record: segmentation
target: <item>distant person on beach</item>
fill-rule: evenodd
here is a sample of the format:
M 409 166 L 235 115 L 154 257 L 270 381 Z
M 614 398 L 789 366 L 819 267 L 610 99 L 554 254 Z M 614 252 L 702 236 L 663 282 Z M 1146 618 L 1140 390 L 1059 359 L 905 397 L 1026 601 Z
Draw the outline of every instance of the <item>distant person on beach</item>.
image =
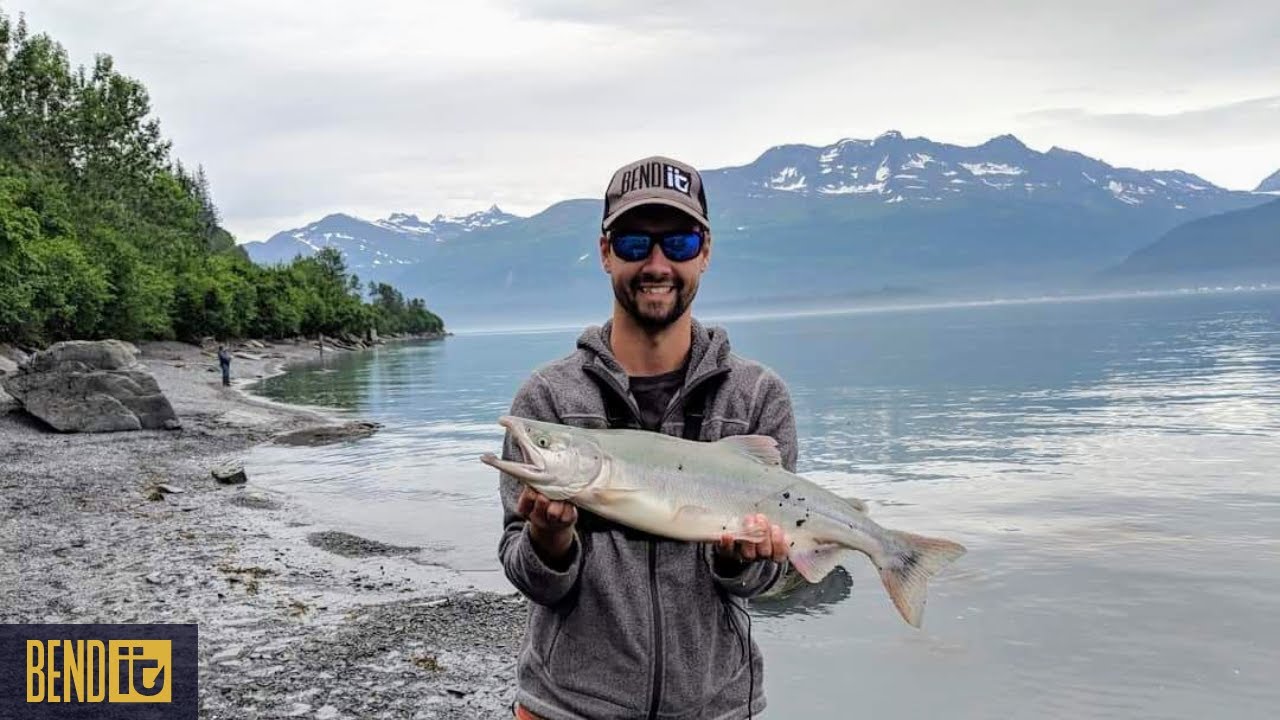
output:
M 225 345 L 220 345 L 218 351 L 218 358 L 221 370 L 222 378 L 222 384 L 225 386 L 230 386 L 230 375 L 231 355 Z
M 774 523 L 762 542 L 723 540 L 711 544 L 671 541 L 624 527 L 562 501 L 553 501 L 503 473 L 499 478 L 505 525 L 498 552 L 507 577 L 532 602 L 517 667 L 516 717 L 523 718 L 745 718 L 765 708 L 762 655 L 751 637 L 746 602 L 778 585 L 788 570 L 786 532 Z M 652 157 L 623 166 L 611 177 L 605 196 L 598 256 L 613 288 L 612 318 L 602 326 L 587 327 L 570 355 L 538 368 L 521 386 L 511 405 L 511 415 L 587 428 L 635 428 L 706 442 L 737 434 L 761 434 L 776 438 L 785 468 L 795 471 L 797 444 L 791 400 L 786 384 L 770 368 L 732 353 L 724 329 L 702 325 L 692 317 L 691 306 L 711 256 L 711 230 L 701 176 L 693 167 L 665 157 Z M 509 433 L 504 444 L 504 458 L 522 461 Z M 749 516 L 746 523 L 767 525 L 765 516 Z

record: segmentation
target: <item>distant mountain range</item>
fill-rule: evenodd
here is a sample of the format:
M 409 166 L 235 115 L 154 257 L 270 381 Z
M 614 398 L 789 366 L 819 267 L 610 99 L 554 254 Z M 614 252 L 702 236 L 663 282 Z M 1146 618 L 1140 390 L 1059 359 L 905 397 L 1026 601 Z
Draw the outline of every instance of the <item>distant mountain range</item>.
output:
M 1250 274 L 1269 271 L 1271 279 L 1280 280 L 1280 199 L 1275 199 L 1262 205 L 1194 220 L 1172 230 L 1156 242 L 1134 253 L 1113 271 L 1123 275 L 1154 274 L 1220 274 L 1224 271 L 1242 270 Z
M 1263 193 L 1280 194 L 1280 170 L 1278 170 L 1260 183 L 1254 192 Z
M 787 145 L 771 148 L 748 165 L 704 171 L 715 241 L 712 269 L 705 278 L 701 305 L 764 302 L 771 298 L 864 296 L 887 286 L 941 294 L 1042 289 L 1075 284 L 1124 259 L 1186 221 L 1258 205 L 1268 196 L 1223 189 L 1191 173 L 1117 168 L 1094 158 L 1055 147 L 1041 154 L 1007 134 L 970 148 L 889 132 L 870 140 L 847 139 L 827 146 Z M 244 247 L 257 262 L 276 262 L 327 244 L 341 248 L 360 278 L 388 280 L 421 297 L 447 320 L 500 316 L 510 308 L 543 315 L 586 307 L 608 312 L 608 289 L 596 258 L 601 200 L 567 200 L 525 219 L 494 209 L 459 218 L 437 217 L 428 223 L 400 213 L 374 222 L 338 214 Z
M 332 214 L 301 228 L 279 232 L 263 243 L 249 243 L 244 246 L 254 261 L 261 263 L 287 262 L 299 254 L 308 255 L 325 246 L 332 246 L 342 251 L 352 269 L 363 270 L 388 265 L 411 264 L 417 245 L 450 241 L 472 232 L 508 223 L 521 218 L 501 211 L 495 204 L 490 209 L 463 216 L 451 217 L 439 215 L 429 221 L 424 221 L 414 214 L 398 213 L 371 222 L 343 214 Z

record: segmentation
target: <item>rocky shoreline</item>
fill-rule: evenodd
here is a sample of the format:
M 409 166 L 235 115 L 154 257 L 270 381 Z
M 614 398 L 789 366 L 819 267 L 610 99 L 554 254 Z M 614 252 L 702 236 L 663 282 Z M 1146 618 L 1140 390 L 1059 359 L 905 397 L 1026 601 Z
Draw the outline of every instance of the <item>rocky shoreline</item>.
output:
M 210 469 L 238 459 L 251 447 L 286 432 L 325 439 L 334 421 L 319 410 L 283 405 L 245 394 L 242 386 L 317 356 L 316 346 L 298 341 L 240 348 L 233 363 L 236 387 L 222 388 L 216 360 L 208 350 L 178 342 L 142 343 L 140 357 L 176 410 L 184 429 L 99 434 L 63 434 L 50 431 L 0 392 L 0 623 L 198 623 L 200 635 L 200 718 L 504 718 L 514 690 L 514 663 L 523 630 L 526 603 L 520 596 L 460 590 L 456 577 L 415 549 L 386 545 L 314 524 L 287 496 L 256 489 L 253 482 L 232 486 L 215 483 Z

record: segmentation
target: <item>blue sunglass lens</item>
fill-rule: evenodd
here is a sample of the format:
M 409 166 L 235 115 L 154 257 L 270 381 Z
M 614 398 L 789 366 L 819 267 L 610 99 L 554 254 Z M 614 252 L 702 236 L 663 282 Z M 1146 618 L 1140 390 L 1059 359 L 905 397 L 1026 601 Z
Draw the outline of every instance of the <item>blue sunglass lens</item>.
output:
M 641 234 L 625 234 L 612 237 L 613 252 L 621 259 L 628 262 L 634 262 L 648 257 L 652 246 L 652 240 L 650 236 Z
M 702 236 L 694 231 L 687 233 L 681 233 L 664 236 L 661 241 L 663 251 L 670 260 L 678 262 L 687 261 L 697 256 L 701 248 Z

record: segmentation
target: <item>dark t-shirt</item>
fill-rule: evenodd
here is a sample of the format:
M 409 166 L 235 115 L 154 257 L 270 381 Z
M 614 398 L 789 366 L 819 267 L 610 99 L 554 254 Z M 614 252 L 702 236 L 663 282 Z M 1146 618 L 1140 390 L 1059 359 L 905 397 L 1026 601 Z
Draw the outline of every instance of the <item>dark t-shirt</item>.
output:
M 675 371 L 653 376 L 629 376 L 630 389 L 637 402 L 642 427 L 647 430 L 660 430 L 659 424 L 671 400 L 682 386 L 687 369 L 683 366 Z

